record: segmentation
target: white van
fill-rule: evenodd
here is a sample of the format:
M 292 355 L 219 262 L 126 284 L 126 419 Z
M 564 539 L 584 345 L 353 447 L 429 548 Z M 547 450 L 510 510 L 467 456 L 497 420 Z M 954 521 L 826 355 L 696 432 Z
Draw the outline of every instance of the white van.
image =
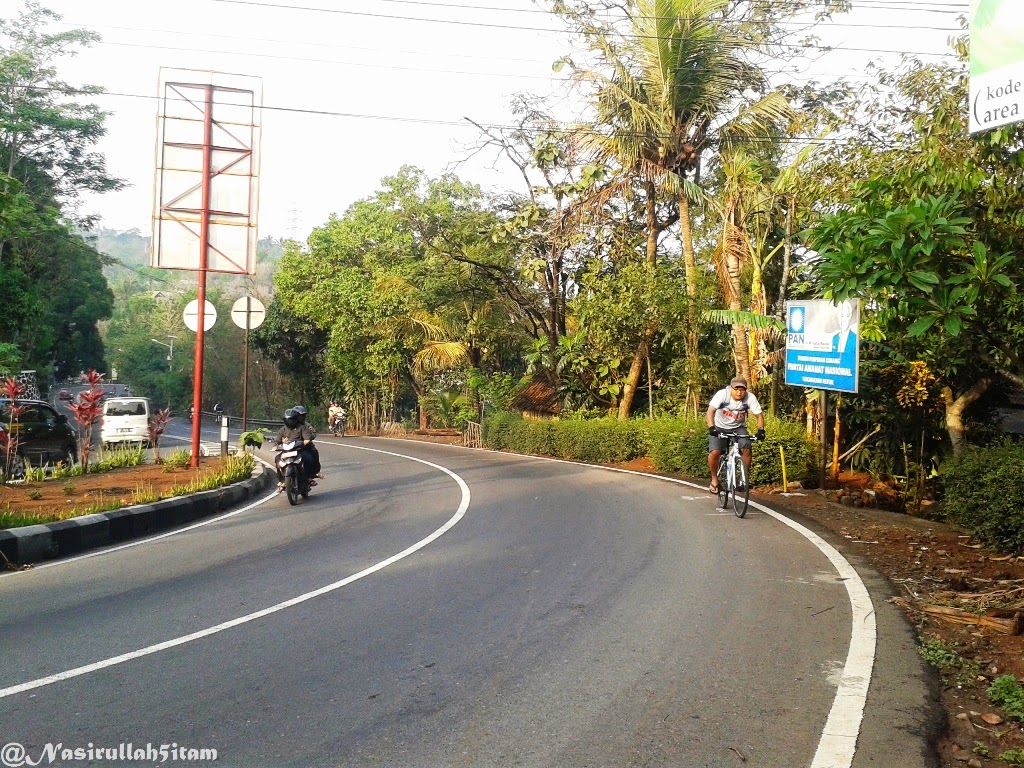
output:
M 145 397 L 112 397 L 105 400 L 101 425 L 101 441 L 104 447 L 126 442 L 140 443 L 147 448 L 150 441 L 148 430 L 150 413 L 150 401 Z

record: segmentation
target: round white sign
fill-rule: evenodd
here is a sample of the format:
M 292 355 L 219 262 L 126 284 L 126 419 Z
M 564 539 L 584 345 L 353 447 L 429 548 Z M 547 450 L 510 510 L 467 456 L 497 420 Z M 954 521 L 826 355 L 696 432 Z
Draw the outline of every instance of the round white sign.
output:
M 185 324 L 188 329 L 194 332 L 198 332 L 198 321 L 199 309 L 198 300 L 193 300 L 186 305 L 183 314 L 183 319 Z M 204 331 L 209 331 L 215 324 L 217 317 L 217 311 L 213 304 L 207 300 L 204 305 Z
M 265 319 L 266 315 L 265 307 L 259 300 L 249 296 L 245 296 L 235 301 L 231 310 L 231 318 L 235 325 L 242 329 L 251 330 L 259 327 Z

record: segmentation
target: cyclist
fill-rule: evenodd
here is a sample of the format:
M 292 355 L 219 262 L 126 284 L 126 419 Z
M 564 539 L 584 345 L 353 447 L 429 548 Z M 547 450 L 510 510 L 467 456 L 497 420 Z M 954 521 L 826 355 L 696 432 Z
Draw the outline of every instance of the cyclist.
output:
M 747 420 L 750 415 L 756 416 L 757 429 L 756 438 L 763 441 L 765 422 L 762 408 L 755 395 L 747 391 L 747 383 L 744 378 L 737 376 L 731 380 L 729 387 L 720 390 L 712 397 L 706 415 L 709 449 L 708 465 L 711 472 L 711 484 L 708 490 L 714 494 L 718 493 L 717 477 L 722 453 L 728 450 L 728 438 L 718 436 L 722 434 L 733 434 L 747 437 L 740 440 L 740 448 L 742 457 L 749 474 L 751 458 L 751 442 L 747 428 Z

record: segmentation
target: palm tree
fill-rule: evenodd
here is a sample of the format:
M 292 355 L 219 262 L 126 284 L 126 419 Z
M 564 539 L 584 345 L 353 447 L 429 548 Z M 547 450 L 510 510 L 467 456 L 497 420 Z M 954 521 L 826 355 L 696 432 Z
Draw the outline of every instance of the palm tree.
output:
M 595 101 L 598 125 L 608 125 L 610 133 L 597 135 L 591 142 L 604 156 L 613 157 L 628 171 L 660 184 L 661 188 L 673 194 L 678 205 L 687 293 L 691 300 L 686 338 L 690 406 L 697 410 L 701 401 L 698 374 L 699 317 L 697 312 L 698 272 L 693 241 L 691 203 L 701 199 L 699 173 L 702 155 L 709 150 L 767 136 L 792 114 L 786 99 L 776 92 L 752 101 L 747 94 L 767 92 L 765 75 L 746 57 L 752 45 L 741 27 L 727 17 L 734 6 L 729 0 L 636 0 L 632 7 L 630 36 L 621 39 L 612 29 L 577 19 L 597 53 L 608 66 L 610 72 L 580 71 L 577 77 L 596 84 Z M 628 415 L 629 402 L 624 396 L 619 416 Z M 643 343 L 637 355 L 647 351 Z

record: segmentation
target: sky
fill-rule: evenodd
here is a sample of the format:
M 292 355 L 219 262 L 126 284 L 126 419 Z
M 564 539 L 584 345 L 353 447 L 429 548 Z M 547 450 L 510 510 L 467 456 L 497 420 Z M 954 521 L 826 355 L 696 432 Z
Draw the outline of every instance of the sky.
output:
M 175 0 L 40 0 L 64 18 L 53 30 L 84 27 L 98 32 L 104 39 L 58 65 L 68 83 L 101 85 L 108 93 L 95 99 L 109 113 L 108 134 L 96 148 L 106 156 L 109 170 L 130 184 L 124 191 L 84 198 L 82 212 L 99 214 L 103 227 L 151 232 L 156 144 L 157 86 L 160 67 L 219 71 L 260 77 L 263 85 L 259 236 L 305 238 L 312 228 L 378 190 L 380 180 L 407 164 L 423 168 L 433 176 L 450 170 L 489 189 L 522 189 L 518 174 L 491 154 L 474 153 L 480 132 L 465 119 L 496 127 L 511 124 L 511 98 L 522 92 L 554 96 L 554 110 L 570 116 L 575 106 L 566 95 L 565 73 L 555 74 L 551 63 L 565 55 L 581 56 L 559 22 L 529 0 Z M 941 54 L 967 8 L 967 0 L 854 0 L 855 9 L 818 33 L 839 50 L 804 61 L 797 78 L 865 77 L 868 60 L 895 61 L 900 52 Z M 24 0 L 0 0 L 0 16 L 11 18 L 21 10 Z

